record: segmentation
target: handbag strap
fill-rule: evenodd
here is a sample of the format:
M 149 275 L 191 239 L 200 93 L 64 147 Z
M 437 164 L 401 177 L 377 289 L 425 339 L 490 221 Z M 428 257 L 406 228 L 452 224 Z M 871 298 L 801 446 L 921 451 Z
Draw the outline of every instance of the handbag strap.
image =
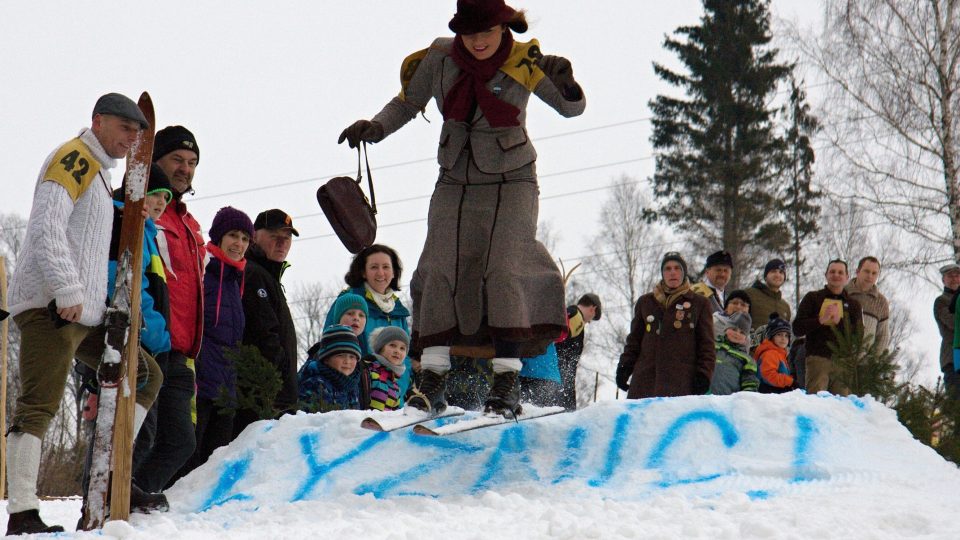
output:
M 362 146 L 363 152 L 362 152 L 364 160 L 366 163 L 366 167 L 372 212 L 375 216 L 377 212 L 374 189 L 372 179 L 372 175 L 370 171 L 368 152 L 366 142 L 362 142 Z M 361 147 L 359 144 L 357 148 L 358 152 L 358 165 L 357 184 L 360 185 L 362 181 L 361 166 Z

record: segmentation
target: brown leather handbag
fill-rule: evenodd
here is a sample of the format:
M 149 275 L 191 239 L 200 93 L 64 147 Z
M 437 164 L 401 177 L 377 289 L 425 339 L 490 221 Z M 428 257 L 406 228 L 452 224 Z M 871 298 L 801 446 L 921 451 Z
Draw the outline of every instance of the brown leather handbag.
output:
M 356 254 L 374 243 L 377 231 L 376 215 L 377 211 L 366 143 L 362 143 L 366 165 L 370 196 L 369 202 L 360 186 L 362 178 L 361 169 L 361 149 L 358 145 L 358 173 L 356 178 L 346 177 L 334 177 L 318 189 L 316 196 L 320 206 L 339 239 L 351 253 Z

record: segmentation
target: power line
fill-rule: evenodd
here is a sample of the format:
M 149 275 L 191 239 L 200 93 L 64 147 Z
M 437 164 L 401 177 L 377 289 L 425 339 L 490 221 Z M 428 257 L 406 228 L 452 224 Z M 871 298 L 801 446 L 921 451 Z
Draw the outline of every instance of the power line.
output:
M 262 186 L 191 198 L 196 201 L 220 198 L 232 195 L 254 192 L 326 180 L 333 177 L 352 175 L 352 171 L 347 171 Z M 646 116 L 628 120 L 539 137 L 531 140 L 534 142 L 547 140 L 620 127 L 627 125 L 650 121 L 655 117 Z M 432 156 L 374 167 L 374 170 L 384 170 L 435 161 L 436 157 Z M 830 127 L 878 116 L 877 113 L 856 118 L 848 118 L 829 124 L 822 124 L 823 127 Z M 430 195 L 424 195 L 393 201 L 383 201 L 377 204 L 381 206 L 431 197 Z M 602 166 L 610 166 L 652 159 L 656 156 L 647 156 L 639 158 L 626 160 L 622 163 L 612 162 Z M 582 172 L 582 170 L 573 170 L 537 176 L 543 178 L 573 172 Z M 321 214 L 310 214 L 312 216 Z
M 231 195 L 284 187 L 323 180 L 338 176 L 352 175 L 352 171 L 348 171 L 291 181 L 253 188 L 245 189 L 198 197 L 193 197 L 192 200 L 196 201 L 223 197 Z M 535 141 L 540 141 L 614 128 L 647 121 L 653 117 L 643 117 L 587 128 L 559 133 L 533 139 Z M 407 166 L 436 160 L 436 156 L 378 166 L 374 170 L 381 170 Z M 392 204 L 389 201 L 381 204 Z

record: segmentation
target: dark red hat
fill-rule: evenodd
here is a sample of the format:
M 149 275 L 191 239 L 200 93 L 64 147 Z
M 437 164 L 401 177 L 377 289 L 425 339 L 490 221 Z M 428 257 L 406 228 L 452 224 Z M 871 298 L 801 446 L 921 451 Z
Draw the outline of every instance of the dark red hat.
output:
M 457 11 L 448 24 L 450 30 L 458 34 L 472 34 L 484 31 L 501 24 L 506 24 L 515 32 L 522 33 L 527 30 L 527 24 L 522 18 L 516 21 L 510 22 L 517 12 L 502 0 L 457 0 Z

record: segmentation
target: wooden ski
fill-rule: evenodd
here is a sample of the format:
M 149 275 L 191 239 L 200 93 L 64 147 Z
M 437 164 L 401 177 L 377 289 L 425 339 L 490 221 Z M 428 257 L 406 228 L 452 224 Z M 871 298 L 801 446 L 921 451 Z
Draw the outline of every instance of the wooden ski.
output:
M 117 277 L 111 304 L 105 320 L 107 328 L 106 346 L 98 373 L 101 390 L 89 484 L 83 507 L 83 528 L 89 530 L 102 527 L 106 520 L 108 507 L 111 520 L 125 520 L 129 518 L 133 436 L 133 423 L 139 350 L 141 286 L 143 272 L 144 198 L 148 182 L 154 141 L 154 108 L 149 94 L 145 92 L 139 98 L 138 105 L 149 123 L 128 153 L 125 184 L 126 188 L 117 259 Z

